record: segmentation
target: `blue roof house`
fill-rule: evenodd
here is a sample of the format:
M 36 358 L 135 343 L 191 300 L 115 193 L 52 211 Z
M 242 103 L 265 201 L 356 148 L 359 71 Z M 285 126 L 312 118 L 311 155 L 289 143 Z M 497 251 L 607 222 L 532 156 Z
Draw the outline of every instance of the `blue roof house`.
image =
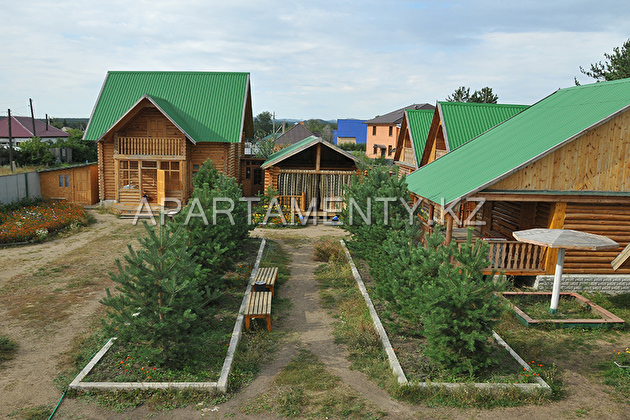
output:
M 367 136 L 367 126 L 364 124 L 365 120 L 349 119 L 337 119 L 337 130 L 333 130 L 333 143 L 337 145 L 347 143 L 365 144 Z

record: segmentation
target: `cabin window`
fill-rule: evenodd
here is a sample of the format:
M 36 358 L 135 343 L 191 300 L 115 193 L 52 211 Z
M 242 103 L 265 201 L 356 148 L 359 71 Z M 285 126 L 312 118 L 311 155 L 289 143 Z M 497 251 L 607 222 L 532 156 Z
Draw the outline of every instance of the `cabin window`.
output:
M 255 168 L 254 171 L 254 179 L 253 181 L 254 185 L 261 185 L 262 183 L 262 169 L 260 168 Z
M 246 169 L 245 173 L 245 177 L 247 180 L 251 179 L 251 166 L 247 166 L 245 169 Z
M 59 175 L 59 187 L 69 187 L 69 175 Z
M 119 166 L 119 188 L 124 189 L 139 189 L 139 180 L 138 161 L 120 161 Z
M 389 126 L 389 136 L 392 137 L 393 135 L 393 126 Z
M 392 151 L 392 146 L 390 145 L 388 145 L 388 156 L 391 155 Z M 391 126 L 390 129 L 391 131 Z
M 373 126 L 372 129 L 372 136 L 376 136 L 376 126 Z
M 198 164 L 193 164 L 192 167 L 192 173 L 193 179 L 196 176 L 199 170 L 200 165 Z

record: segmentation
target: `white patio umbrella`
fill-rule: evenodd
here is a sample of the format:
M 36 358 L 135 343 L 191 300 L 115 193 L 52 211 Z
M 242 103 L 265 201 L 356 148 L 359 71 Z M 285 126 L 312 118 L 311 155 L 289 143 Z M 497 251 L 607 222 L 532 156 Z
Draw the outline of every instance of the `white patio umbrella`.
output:
M 562 274 L 564 264 L 565 250 L 568 249 L 597 251 L 617 249 L 619 244 L 607 237 L 574 230 L 554 229 L 531 229 L 522 231 L 512 232 L 515 239 L 519 241 L 552 248 L 557 248 L 558 252 L 550 310 L 552 314 L 557 312 Z

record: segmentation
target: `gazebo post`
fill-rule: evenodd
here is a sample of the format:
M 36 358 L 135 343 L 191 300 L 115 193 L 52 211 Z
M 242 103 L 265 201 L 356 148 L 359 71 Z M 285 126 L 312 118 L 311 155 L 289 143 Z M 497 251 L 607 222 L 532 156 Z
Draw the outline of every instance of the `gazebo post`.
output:
M 558 253 L 555 271 L 554 278 L 554 282 L 553 286 L 551 303 L 550 308 L 550 313 L 554 314 L 557 312 L 559 301 L 560 286 L 562 275 L 564 262 L 565 252 L 565 248 L 559 248 Z

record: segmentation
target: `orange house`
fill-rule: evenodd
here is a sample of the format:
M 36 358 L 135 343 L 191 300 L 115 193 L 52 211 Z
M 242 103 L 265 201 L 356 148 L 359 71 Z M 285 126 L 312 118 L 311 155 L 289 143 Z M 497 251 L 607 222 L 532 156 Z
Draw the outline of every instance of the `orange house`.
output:
M 416 109 L 424 109 L 433 110 L 434 106 L 426 103 L 424 104 L 413 104 L 381 116 L 378 116 L 373 119 L 365 121 L 367 125 L 366 152 L 366 157 L 374 159 L 379 158 L 394 159 L 396 144 L 398 137 L 405 110 Z

